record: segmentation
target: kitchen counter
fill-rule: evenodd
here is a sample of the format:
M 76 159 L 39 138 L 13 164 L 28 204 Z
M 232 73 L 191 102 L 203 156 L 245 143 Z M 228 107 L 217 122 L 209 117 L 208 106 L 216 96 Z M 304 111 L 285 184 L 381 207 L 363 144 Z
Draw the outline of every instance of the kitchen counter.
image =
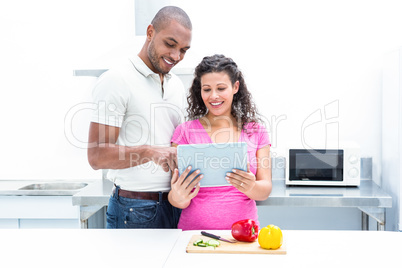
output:
M 0 180 L 0 195 L 13 195 L 17 194 L 18 189 L 32 183 L 34 183 L 37 181 L 23 180 Z
M 85 180 L 0 180 L 0 203 L 8 205 L 0 206 L 0 227 L 13 228 L 35 228 L 47 226 L 54 226 L 54 228 L 83 228 L 87 227 L 87 221 L 82 218 L 88 219 L 94 212 L 88 213 L 88 207 L 81 207 L 73 206 L 72 201 L 72 196 L 84 189 L 94 181 L 90 179 Z M 101 219 L 93 226 L 103 226 Z M 95 212 L 101 209 L 99 206 Z
M 384 230 L 385 218 L 385 209 L 392 207 L 392 198 L 370 179 L 362 179 L 360 187 L 321 187 L 299 186 L 285 186 L 285 179 L 273 179 L 273 188 L 270 196 L 266 201 L 257 201 L 257 206 L 287 206 L 310 207 L 356 207 L 362 211 L 363 223 L 362 229 L 368 230 L 368 215 L 378 221 L 377 230 Z M 108 180 L 100 180 L 92 183 L 73 196 L 72 200 L 74 205 L 81 206 L 84 210 L 86 206 L 97 208 L 107 206 L 113 186 L 112 182 Z
M 377 232 L 355 231 L 305 231 L 283 230 L 284 243 L 286 243 L 287 255 L 257 254 L 224 254 L 186 253 L 185 248 L 192 235 L 199 234 L 199 231 L 186 231 L 181 233 L 164 266 L 165 267 L 203 267 L 212 265 L 216 267 L 304 267 L 312 268 L 317 267 L 383 267 L 387 263 L 400 263 L 400 249 L 402 246 L 402 233 L 398 232 Z M 217 234 L 228 234 L 228 231 L 212 231 Z
M 257 201 L 257 206 L 279 206 L 302 207 L 355 207 L 362 211 L 362 230 L 368 230 L 368 217 L 370 216 L 377 221 L 377 230 L 384 230 L 386 208 L 392 207 L 392 198 L 370 179 L 362 179 L 360 187 L 322 187 L 300 186 L 285 186 L 285 179 L 273 179 L 273 188 L 270 196 L 266 201 Z M 75 193 L 72 197 L 72 204 L 80 207 L 80 217 L 83 229 L 87 227 L 87 220 L 98 211 L 105 208 L 108 204 L 109 198 L 114 184 L 108 180 L 101 179 L 101 180 L 88 181 L 88 185 Z M 22 191 L 18 189 L 29 184 L 36 183 L 36 181 L 30 181 L 0 181 L 0 195 L 23 195 L 28 190 Z
M 0 229 L 0 235 L 3 241 L 0 244 L 1 260 L 2 266 L 13 267 L 39 267 L 43 268 L 48 267 L 98 267 L 163 267 L 164 264 L 178 237 L 180 236 L 181 230 L 118 230 L 96 229 L 27 229 L 23 230 L 19 229 L 10 230 Z
M 109 198 L 112 192 L 113 187 L 113 183 L 109 180 L 105 179 L 100 179 L 102 180 L 97 180 L 93 182 L 83 189 L 78 193 L 74 195 L 72 199 L 73 205 L 86 206 L 107 206 L 108 204 Z
M 284 179 L 273 179 L 273 186 L 271 194 L 267 200 L 263 201 L 257 201 L 257 206 L 300 206 L 323 207 L 364 207 L 368 206 L 383 207 L 391 207 L 392 203 L 392 198 L 387 194 L 377 185 L 371 180 L 362 180 L 360 187 L 320 187 L 298 186 L 286 186 Z M 108 205 L 109 198 L 114 184 L 108 180 L 95 181 L 73 196 L 73 205 L 81 205 L 85 206 L 90 205 Z
M 402 246 L 402 233 L 398 232 L 333 231 L 303 231 L 283 230 L 284 240 L 288 253 L 284 255 L 252 254 L 228 254 L 186 253 L 185 249 L 192 235 L 201 233 L 197 231 L 186 231 L 167 229 L 146 229 L 106 230 L 102 229 L 82 230 L 62 230 L 58 229 L 48 230 L 5 230 L 0 228 L 2 261 L 8 267 L 28 267 L 37 265 L 43 268 L 48 267 L 121 267 L 125 266 L 136 267 L 252 267 L 268 266 L 273 267 L 307 267 L 311 268 L 320 267 L 381 267 L 387 264 L 400 263 L 400 250 Z M 223 235 L 230 232 L 214 230 L 215 234 Z
M 355 207 L 362 211 L 362 230 L 368 230 L 368 217 L 370 216 L 377 221 L 377 230 L 384 230 L 385 224 L 385 209 L 392 207 L 392 197 L 370 179 L 362 179 L 359 187 L 343 187 L 333 186 L 335 187 L 315 186 L 311 187 L 307 186 L 286 186 L 284 180 L 273 180 L 273 189 L 270 196 L 266 201 L 257 201 L 257 206 L 281 206 L 304 207 Z
M 56 196 L 64 195 L 71 196 L 77 193 L 94 181 L 92 180 L 0 180 L 0 196 L 7 196 L 30 195 L 37 196 L 42 195 L 46 196 L 51 195 L 58 195 Z

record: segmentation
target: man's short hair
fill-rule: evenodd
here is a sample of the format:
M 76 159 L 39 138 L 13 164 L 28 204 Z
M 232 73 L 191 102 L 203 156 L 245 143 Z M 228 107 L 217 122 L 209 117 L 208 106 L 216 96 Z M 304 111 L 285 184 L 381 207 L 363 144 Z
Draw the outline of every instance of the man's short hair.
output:
M 161 30 L 166 26 L 173 20 L 177 21 L 179 23 L 186 28 L 190 30 L 192 30 L 192 24 L 190 19 L 186 12 L 180 8 L 175 6 L 165 6 L 157 12 L 151 23 L 157 32 Z

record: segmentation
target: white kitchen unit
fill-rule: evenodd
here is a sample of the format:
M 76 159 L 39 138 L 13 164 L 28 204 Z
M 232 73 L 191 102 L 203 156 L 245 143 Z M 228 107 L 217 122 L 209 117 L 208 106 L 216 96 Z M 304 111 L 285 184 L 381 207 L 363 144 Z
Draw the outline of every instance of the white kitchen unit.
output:
M 402 176 L 402 47 L 385 55 L 384 59 L 383 74 L 382 109 L 382 188 L 392 196 L 393 203 L 391 208 L 387 209 L 387 230 L 398 230 L 402 231 L 402 182 L 401 184 Z
M 57 268 L 64 267 L 69 268 L 92 267 L 98 268 L 109 267 L 127 267 L 162 268 L 182 231 L 175 229 L 127 229 L 96 229 L 86 230 L 68 229 L 62 230 L 58 229 L 22 230 L 0 230 L 1 244 L 0 242 L 1 262 L 2 267 L 24 267 Z
M 402 242 L 402 232 L 326 231 L 315 231 L 283 230 L 283 241 L 286 248 L 286 254 L 275 255 L 269 254 L 237 254 L 187 253 L 186 248 L 193 235 L 199 235 L 201 231 L 183 231 L 176 229 L 151 229 L 63 230 L 0 230 L 1 244 L 0 242 L 1 261 L 4 267 L 69 267 L 153 267 L 157 268 L 206 267 L 285 267 L 327 268 L 354 267 L 400 267 L 400 254 Z M 205 230 L 218 235 L 230 235 L 230 230 Z
M 50 228 L 81 228 L 79 207 L 72 205 L 72 196 L 0 196 L 0 229 L 4 228 L 27 229 Z

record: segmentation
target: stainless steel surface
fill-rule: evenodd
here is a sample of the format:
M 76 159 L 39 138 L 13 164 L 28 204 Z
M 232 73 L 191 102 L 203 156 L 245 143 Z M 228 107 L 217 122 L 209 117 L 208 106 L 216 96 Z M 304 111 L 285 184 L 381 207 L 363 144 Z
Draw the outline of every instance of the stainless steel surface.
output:
M 369 229 L 369 216 L 365 213 L 363 211 L 361 212 L 362 218 L 362 230 L 368 231 Z
M 79 70 L 73 70 L 73 76 L 89 76 L 98 77 L 103 73 L 107 71 L 109 69 L 83 69 Z
M 17 190 L 78 190 L 88 185 L 87 183 L 66 183 L 68 182 L 63 183 L 59 183 L 55 182 L 57 183 L 39 183 L 31 184 L 20 188 Z
M 318 187 L 314 186 L 286 186 L 284 179 L 273 179 L 273 188 L 271 194 L 267 200 L 256 202 L 258 206 L 284 206 L 307 207 L 371 207 L 388 208 L 392 206 L 392 198 L 371 180 L 361 180 L 361 183 L 359 187 L 334 187 L 322 186 Z
M 373 218 L 378 222 L 384 223 L 385 221 L 385 212 L 384 208 L 374 207 L 358 207 L 360 210 L 369 216 Z
M 113 187 L 113 182 L 106 179 L 102 179 L 95 181 L 83 189 L 79 193 L 75 194 L 72 198 L 73 205 L 86 206 L 92 206 L 96 207 L 99 206 L 103 207 L 108 205 L 110 195 L 111 195 Z
M 110 180 L 102 179 L 93 182 L 78 193 L 72 197 L 72 201 L 73 205 L 80 206 L 80 212 L 81 228 L 85 229 L 88 228 L 88 219 L 100 210 L 104 209 L 106 213 L 105 207 L 108 205 L 110 196 L 113 188 L 113 184 Z
M 322 186 L 318 187 L 310 186 L 286 186 L 284 180 L 277 180 L 273 179 L 273 191 L 267 200 L 256 202 L 258 206 L 281 206 L 304 207 L 356 207 L 364 213 L 377 221 L 377 230 L 384 230 L 385 220 L 385 209 L 392 207 L 392 197 L 383 190 L 371 180 L 367 179 L 362 179 L 359 187 L 349 186 L 351 187 L 334 187 Z M 368 222 L 362 222 L 362 230 L 368 230 Z
M 380 231 L 385 231 L 385 222 L 383 223 L 377 222 L 377 230 Z
M 79 183 L 59 182 L 54 182 L 49 183 L 36 183 L 27 185 L 18 189 L 19 192 L 20 190 L 20 195 L 73 195 L 77 193 L 86 186 L 89 184 L 85 183 Z
M 320 187 L 298 186 L 286 186 L 284 179 L 273 179 L 273 188 L 271 194 L 267 200 L 256 202 L 258 206 L 287 206 L 310 207 L 373 207 L 388 208 L 392 206 L 392 198 L 371 180 L 362 180 L 360 187 Z M 100 180 L 92 183 L 75 195 L 73 197 L 73 205 L 83 205 L 87 206 L 94 205 L 108 205 L 109 198 L 114 184 L 108 180 Z
M 385 221 L 385 209 L 392 207 L 392 198 L 370 179 L 363 179 L 359 187 L 331 187 L 291 186 L 285 186 L 285 179 L 273 179 L 273 188 L 270 197 L 264 201 L 257 201 L 257 206 L 280 206 L 303 207 L 354 207 L 359 209 L 364 213 L 373 218 L 379 223 L 378 230 L 383 230 L 383 225 Z M 113 186 L 111 181 L 103 179 L 92 183 L 72 197 L 73 205 L 78 205 L 82 207 L 90 206 L 94 208 L 94 211 L 100 207 L 107 206 Z
M 91 180 L 85 181 L 68 181 L 64 180 L 56 181 L 42 181 L 24 180 L 0 180 L 0 195 L 35 196 L 71 196 L 79 192 L 86 187 L 92 182 Z
M 364 215 L 368 215 L 378 222 L 378 230 L 384 230 L 385 216 L 385 209 L 392 207 L 392 198 L 371 180 L 363 179 L 359 187 L 319 187 L 297 186 L 286 186 L 284 179 L 273 179 L 273 188 L 270 196 L 266 201 L 256 201 L 258 206 L 281 206 L 304 207 L 354 207 L 360 209 Z M 80 206 L 80 215 L 81 220 L 85 221 L 99 210 L 108 205 L 109 199 L 113 188 L 113 184 L 110 180 L 101 179 L 97 180 L 78 181 L 79 184 L 83 183 L 89 184 L 80 189 L 69 189 L 58 190 L 54 189 L 50 190 L 48 185 L 46 190 L 34 189 L 33 184 L 61 183 L 59 186 L 66 183 L 73 183 L 70 181 L 32 181 L 0 180 L 0 195 L 72 195 L 72 201 L 73 205 Z M 32 190 L 18 190 L 26 187 Z M 362 225 L 363 229 L 368 228 Z

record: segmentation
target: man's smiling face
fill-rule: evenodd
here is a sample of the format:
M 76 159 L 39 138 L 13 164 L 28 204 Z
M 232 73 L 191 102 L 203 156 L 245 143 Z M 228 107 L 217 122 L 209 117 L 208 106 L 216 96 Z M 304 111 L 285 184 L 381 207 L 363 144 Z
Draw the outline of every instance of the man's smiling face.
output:
M 151 70 L 155 72 L 163 75 L 168 73 L 175 65 L 183 59 L 186 52 L 190 47 L 191 43 L 191 31 L 183 26 L 177 22 L 173 20 L 170 24 L 166 26 L 158 32 L 154 29 L 153 35 L 149 44 L 147 54 L 148 52 L 148 57 L 152 66 L 148 66 L 152 69 Z

